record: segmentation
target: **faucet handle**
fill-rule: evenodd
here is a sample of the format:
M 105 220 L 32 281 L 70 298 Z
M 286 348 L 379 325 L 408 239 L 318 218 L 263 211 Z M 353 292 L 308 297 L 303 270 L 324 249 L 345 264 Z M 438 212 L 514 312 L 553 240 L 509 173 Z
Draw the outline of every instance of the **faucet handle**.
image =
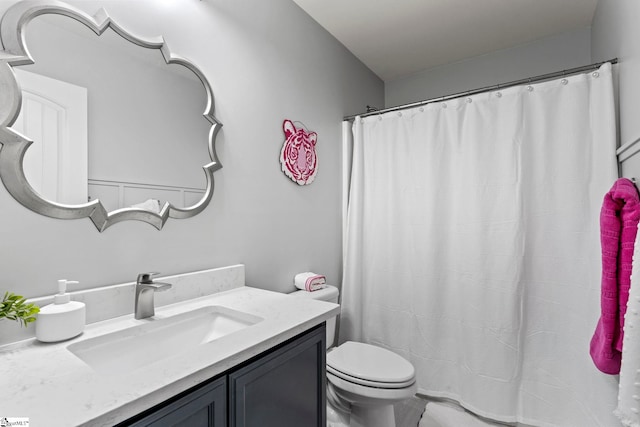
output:
M 161 274 L 158 272 L 151 272 L 147 273 L 142 273 L 138 274 L 137 281 L 137 283 L 142 284 L 149 284 L 153 282 L 152 276 L 155 276 Z

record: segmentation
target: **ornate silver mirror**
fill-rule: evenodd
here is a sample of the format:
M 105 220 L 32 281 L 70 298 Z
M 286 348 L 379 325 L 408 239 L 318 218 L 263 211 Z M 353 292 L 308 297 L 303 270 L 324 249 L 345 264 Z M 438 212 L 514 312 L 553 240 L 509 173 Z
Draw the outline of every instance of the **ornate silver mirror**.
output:
M 190 62 L 172 53 L 162 38 L 146 39 L 136 36 L 117 25 L 102 8 L 93 17 L 74 7 L 55 0 L 22 0 L 7 10 L 0 23 L 0 177 L 11 195 L 24 206 L 40 214 L 61 219 L 90 218 L 100 232 L 122 220 L 140 220 L 161 229 L 168 218 L 188 218 L 201 212 L 211 200 L 213 189 L 213 172 L 221 167 L 215 151 L 215 138 L 222 125 L 213 116 L 213 98 L 211 88 L 203 74 Z

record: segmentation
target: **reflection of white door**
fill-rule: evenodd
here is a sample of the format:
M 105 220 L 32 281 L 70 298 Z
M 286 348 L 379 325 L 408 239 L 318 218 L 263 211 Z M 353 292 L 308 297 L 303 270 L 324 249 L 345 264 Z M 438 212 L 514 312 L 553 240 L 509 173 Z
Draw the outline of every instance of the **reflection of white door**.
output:
M 23 99 L 21 112 L 12 128 L 35 142 L 27 149 L 23 163 L 26 177 L 31 186 L 45 199 L 63 204 L 79 204 L 86 203 L 88 198 L 87 97 L 87 89 L 37 74 L 14 69 L 22 90 Z

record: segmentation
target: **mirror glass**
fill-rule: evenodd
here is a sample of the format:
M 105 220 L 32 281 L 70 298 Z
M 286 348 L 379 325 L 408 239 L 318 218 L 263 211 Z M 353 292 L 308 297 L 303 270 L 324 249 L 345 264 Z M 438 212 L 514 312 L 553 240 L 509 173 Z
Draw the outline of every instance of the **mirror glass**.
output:
M 156 212 L 166 201 L 179 208 L 186 208 L 200 202 L 208 182 L 202 167 L 211 161 L 208 145 L 211 124 L 203 115 L 207 101 L 207 93 L 201 81 L 191 70 L 179 64 L 167 64 L 159 49 L 146 48 L 130 42 L 109 28 L 100 37 L 82 23 L 64 15 L 44 14 L 34 18 L 25 26 L 25 44 L 35 63 L 14 67 L 16 77 L 23 91 L 22 110 L 12 128 L 34 141 L 25 154 L 24 165 L 26 180 L 42 198 L 57 203 L 75 205 L 99 198 L 107 211 L 134 206 Z

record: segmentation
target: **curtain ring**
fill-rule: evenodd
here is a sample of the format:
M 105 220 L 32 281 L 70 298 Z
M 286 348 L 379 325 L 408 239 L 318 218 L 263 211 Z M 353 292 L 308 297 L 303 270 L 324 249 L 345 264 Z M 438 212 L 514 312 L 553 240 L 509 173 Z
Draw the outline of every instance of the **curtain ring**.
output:
M 502 96 L 501 92 L 500 91 L 500 84 L 498 84 L 497 83 L 496 88 L 497 89 L 495 95 L 497 98 L 501 98 Z

